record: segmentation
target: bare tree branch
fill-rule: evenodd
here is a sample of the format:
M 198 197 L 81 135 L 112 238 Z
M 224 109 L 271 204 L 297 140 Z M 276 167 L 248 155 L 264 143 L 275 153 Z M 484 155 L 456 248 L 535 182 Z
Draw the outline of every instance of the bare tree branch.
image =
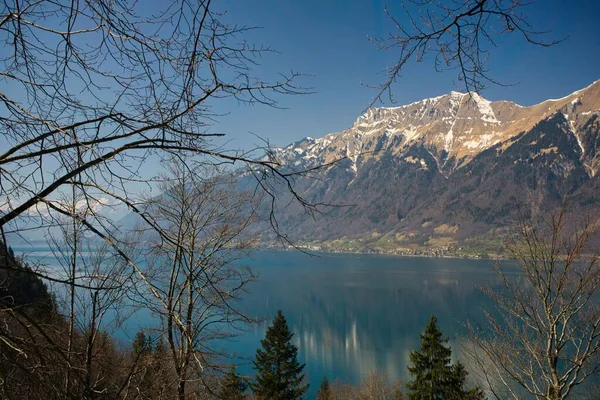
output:
M 486 65 L 492 49 L 496 47 L 496 38 L 504 35 L 517 34 L 527 43 L 538 46 L 548 47 L 563 42 L 566 38 L 546 40 L 551 31 L 540 31 L 533 29 L 527 16 L 527 8 L 536 0 L 446 0 L 442 1 L 426 0 L 408 0 L 401 3 L 407 23 L 403 23 L 386 9 L 397 30 L 385 37 L 372 40 L 379 49 L 398 53 L 397 62 L 385 71 L 387 77 L 383 83 L 375 87 L 378 91 L 371 105 L 378 101 L 383 101 L 385 95 L 393 102 L 392 85 L 397 81 L 405 67 L 411 60 L 421 62 L 432 59 L 435 70 L 439 71 L 451 69 L 458 69 L 458 78 L 467 92 L 480 92 L 489 83 L 501 85 L 489 72 Z

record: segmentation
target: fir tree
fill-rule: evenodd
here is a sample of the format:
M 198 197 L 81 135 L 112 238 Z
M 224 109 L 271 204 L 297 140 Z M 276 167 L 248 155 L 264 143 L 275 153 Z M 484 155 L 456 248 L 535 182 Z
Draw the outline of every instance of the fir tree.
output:
M 328 381 L 326 377 L 323 377 L 323 379 L 316 396 L 316 400 L 331 400 L 332 396 Z
M 442 332 L 437 326 L 437 318 L 432 316 L 424 332 L 420 337 L 421 348 L 417 351 L 411 351 L 410 356 L 411 365 L 408 369 L 413 380 L 407 384 L 409 400 L 474 400 L 483 399 L 483 392 L 478 388 L 468 390 L 464 388 L 467 372 L 461 363 L 451 365 L 451 348 L 447 345 L 448 339 L 442 337 Z
M 261 341 L 262 349 L 257 349 L 254 366 L 258 373 L 255 378 L 255 382 L 251 386 L 254 393 L 259 399 L 282 400 L 299 399 L 306 391 L 309 385 L 303 385 L 304 376 L 303 371 L 304 365 L 297 361 L 298 348 L 291 343 L 293 333 L 289 330 L 286 320 L 281 311 L 278 311 L 272 325 L 268 328 L 265 339 Z
M 143 355 L 148 353 L 152 351 L 152 347 L 151 338 L 145 335 L 145 334 L 141 329 L 136 335 L 134 340 L 132 344 L 133 353 L 137 356 L 138 355 Z
M 223 378 L 221 384 L 221 388 L 219 398 L 225 400 L 243 400 L 247 398 L 245 392 L 248 386 L 236 373 L 235 367 L 233 365 L 228 372 Z

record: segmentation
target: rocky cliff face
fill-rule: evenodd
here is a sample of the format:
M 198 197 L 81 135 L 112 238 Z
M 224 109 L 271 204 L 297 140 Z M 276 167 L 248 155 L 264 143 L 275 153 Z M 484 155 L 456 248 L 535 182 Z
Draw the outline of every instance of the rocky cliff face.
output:
M 565 115 L 582 146 L 580 131 L 600 108 L 600 80 L 585 88 L 560 99 L 551 99 L 530 107 L 524 107 L 508 101 L 491 102 L 474 93 L 468 94 L 455 92 L 403 106 L 391 108 L 372 108 L 358 118 L 352 127 L 341 132 L 329 134 L 319 139 L 308 137 L 279 150 L 279 154 L 285 162 L 295 165 L 314 165 L 343 157 L 349 157 L 355 166 L 359 156 L 364 153 L 375 156 L 382 151 L 391 150 L 394 155 L 399 155 L 418 142 L 429 150 L 438 163 L 440 170 L 448 174 L 468 163 L 481 152 L 499 143 L 504 142 L 531 128 L 541 121 L 559 112 Z
M 551 99 L 530 107 L 523 107 L 508 101 L 491 102 L 478 95 L 453 92 L 445 95 L 394 108 L 372 108 L 359 117 L 349 129 L 317 139 L 309 137 L 275 151 L 275 157 L 292 169 L 301 170 L 341 160 L 296 183 L 298 189 L 309 201 L 345 205 L 329 210 L 328 215 L 312 219 L 299 215 L 300 208 L 288 207 L 282 210 L 281 221 L 297 239 L 320 240 L 352 239 L 386 241 L 391 245 L 414 244 L 432 245 L 450 243 L 497 233 L 514 222 L 517 205 L 534 214 L 556 207 L 566 194 L 572 194 L 578 207 L 589 208 L 595 205 L 600 195 L 597 179 L 600 163 L 597 152 L 600 142 L 600 80 L 587 87 L 560 99 Z

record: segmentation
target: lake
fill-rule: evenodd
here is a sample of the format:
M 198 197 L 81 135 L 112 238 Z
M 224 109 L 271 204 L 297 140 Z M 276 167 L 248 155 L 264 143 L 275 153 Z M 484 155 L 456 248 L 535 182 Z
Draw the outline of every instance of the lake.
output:
M 449 338 L 456 357 L 460 358 L 460 349 L 455 339 L 464 332 L 464 324 L 467 319 L 482 319 L 482 308 L 493 309 L 493 304 L 477 289 L 478 285 L 499 285 L 491 260 L 447 259 L 317 253 L 315 257 L 297 252 L 269 252 L 261 251 L 245 262 L 259 274 L 258 280 L 250 285 L 250 292 L 242 304 L 243 310 L 251 316 L 268 320 L 239 337 L 223 344 L 225 348 L 248 358 L 239 360 L 241 373 L 251 373 L 250 360 L 259 346 L 272 317 L 278 309 L 282 310 L 294 335 L 295 344 L 299 347 L 299 359 L 306 364 L 305 371 L 311 386 L 307 398 L 313 398 L 324 375 L 331 381 L 338 380 L 357 383 L 362 376 L 376 370 L 385 374 L 389 380 L 408 379 L 407 367 L 410 351 L 419 347 L 419 335 L 433 313 L 437 316 L 440 327 Z M 147 318 L 140 317 L 130 323 L 127 330 L 119 335 L 121 340 L 130 341 L 141 321 L 148 322 Z M 36 249 L 27 256 L 30 260 L 49 255 L 41 249 Z M 508 264 L 509 270 L 516 274 L 514 265 Z
M 245 299 L 244 310 L 254 317 L 272 317 L 278 308 L 283 311 L 294 334 L 300 360 L 306 363 L 305 371 L 311 386 L 308 398 L 313 398 L 324 375 L 332 382 L 337 379 L 356 383 L 363 376 L 375 370 L 382 372 L 392 381 L 399 378 L 406 381 L 409 352 L 419 347 L 419 334 L 424 328 L 432 314 L 436 314 L 440 326 L 448 337 L 456 355 L 459 351 L 455 338 L 465 331 L 464 323 L 468 318 L 481 320 L 482 308 L 493 309 L 493 303 L 477 289 L 478 285 L 499 285 L 491 260 L 444 259 L 340 254 L 318 254 L 317 258 L 296 252 L 260 252 L 249 262 L 260 275 L 259 280 L 252 285 L 252 293 Z M 230 348 L 251 357 L 263 338 L 268 322 L 230 344 Z M 516 274 L 514 265 L 507 264 L 508 269 Z

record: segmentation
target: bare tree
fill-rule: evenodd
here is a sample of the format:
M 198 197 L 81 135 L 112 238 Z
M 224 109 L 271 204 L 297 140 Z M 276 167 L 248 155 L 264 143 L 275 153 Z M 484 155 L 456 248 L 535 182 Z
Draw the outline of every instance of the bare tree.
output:
M 588 218 L 578 224 L 567 218 L 565 205 L 560 212 L 536 224 L 521 217 L 517 236 L 507 244 L 508 253 L 518 264 L 520 273 L 518 277 L 508 274 L 500 263 L 496 267 L 502 286 L 501 290 L 494 290 L 489 287 L 482 289 L 498 306 L 498 310 L 489 310 L 486 314 L 487 326 L 482 328 L 474 324 L 469 325 L 470 334 L 465 349 L 475 370 L 480 372 L 490 393 L 499 399 L 520 398 L 524 395 L 540 399 L 557 400 L 576 396 L 593 389 L 590 385 L 600 371 L 600 308 L 598 302 L 600 279 L 600 267 L 597 246 L 598 218 Z
M 136 195 L 141 185 L 151 188 L 158 182 L 150 166 L 178 156 L 184 161 L 179 170 L 187 180 L 198 165 L 242 164 L 256 179 L 257 188 L 274 202 L 282 187 L 308 209 L 314 209 L 293 190 L 294 171 L 283 172 L 267 146 L 244 152 L 224 147 L 223 133 L 213 131 L 211 124 L 220 116 L 213 107 L 223 102 L 278 106 L 279 96 L 309 93 L 296 83 L 300 75 L 293 72 L 270 81 L 252 73 L 262 55 L 272 50 L 247 43 L 244 39 L 251 27 L 227 25 L 227 15 L 215 12 L 210 0 L 180 0 L 154 4 L 154 10 L 143 2 L 123 0 L 44 1 L 30 0 L 7 0 L 0 7 L 0 149 L 0 243 L 4 254 L 8 254 L 7 234 L 24 234 L 28 229 L 57 228 L 68 235 L 52 244 L 64 268 L 63 275 L 41 268 L 23 269 L 10 262 L 2 262 L 1 283 L 11 282 L 8 273 L 27 273 L 55 283 L 66 300 L 53 321 L 43 320 L 6 300 L 0 304 L 1 371 L 11 385 L 0 384 L 0 390 L 8 396 L 30 397 L 36 393 L 51 393 L 57 397 L 146 396 L 135 387 L 153 367 L 163 363 L 168 353 L 179 396 L 199 387 L 218 355 L 211 346 L 212 339 L 227 337 L 246 319 L 233 305 L 253 273 L 231 265 L 245 244 L 243 239 L 256 205 L 245 193 L 225 194 L 222 180 L 191 177 L 192 190 L 170 200 L 189 202 L 181 215 L 169 214 L 169 208 L 146 207 Z M 137 299 L 138 290 L 164 321 L 167 349 L 128 358 L 110 348 L 112 343 L 102 330 L 107 328 L 107 316 L 124 295 Z M 139 214 L 148 228 L 156 232 L 151 265 L 139 264 L 140 259 L 111 218 L 97 208 L 120 204 Z M 95 260 L 80 255 L 90 234 L 105 244 L 94 243 L 93 253 L 109 257 Z M 169 398 L 173 388 L 158 384 L 161 393 Z M 151 374 L 173 375 L 162 366 Z M 167 265 L 171 275 L 161 275 L 160 267 Z M 178 194 L 175 181 L 168 196 Z M 271 225 L 277 229 L 274 213 L 270 214 Z
M 36 392 L 42 390 L 46 393 L 59 395 L 63 392 L 60 384 L 62 376 L 55 368 L 48 368 L 48 364 L 64 362 L 60 354 L 53 351 L 58 345 L 58 337 L 50 327 L 54 325 L 54 308 L 52 299 L 45 285 L 35 276 L 27 273 L 29 268 L 23 261 L 7 255 L 2 249 L 0 253 L 0 266 L 8 265 L 10 267 L 0 269 L 0 331 L 0 396 L 7 397 L 34 398 Z
M 102 348 L 111 342 L 113 334 L 122 328 L 122 322 L 128 318 L 128 310 L 132 306 L 127 304 L 126 297 L 132 292 L 131 288 L 133 273 L 124 261 L 106 243 L 90 240 L 90 234 L 81 223 L 71 218 L 63 218 L 64 224 L 59 225 L 58 233 L 54 232 L 49 235 L 49 247 L 58 263 L 54 268 L 58 274 L 68 280 L 68 284 L 56 283 L 52 286 L 58 305 L 58 312 L 67 321 L 66 344 L 55 350 L 64 352 L 64 397 L 77 393 L 87 398 L 93 398 L 99 394 L 108 392 L 115 393 L 127 378 L 123 375 L 116 378 L 105 376 L 108 369 L 99 364 L 108 364 L 113 369 L 127 369 L 124 359 L 107 360 Z M 71 212 L 75 215 L 79 211 L 86 212 L 87 208 L 81 207 L 81 200 L 75 195 L 71 200 Z M 54 329 L 60 330 L 59 323 Z
M 278 188 L 285 187 L 300 201 L 292 186 L 293 171 L 282 172 L 278 162 L 265 147 L 243 152 L 224 147 L 223 133 L 213 131 L 212 124 L 220 115 L 213 108 L 223 102 L 277 106 L 280 96 L 308 93 L 306 89 L 297 85 L 298 73 L 281 74 L 271 81 L 253 73 L 262 55 L 272 49 L 250 44 L 243 39 L 252 27 L 228 25 L 226 14 L 215 12 L 210 0 L 182 0 L 155 3 L 151 8 L 144 2 L 124 0 L 41 1 L 33 0 L 6 0 L 0 8 L 0 243 L 8 254 L 7 234 L 19 234 L 35 229 L 68 225 L 73 233 L 93 235 L 109 247 L 106 251 L 126 265 L 136 288 L 150 294 L 164 311 L 174 304 L 161 303 L 170 296 L 153 282 L 112 219 L 98 210 L 98 204 L 107 207 L 120 204 L 141 215 L 148 227 L 155 230 L 167 249 L 182 246 L 141 204 L 136 195 L 141 185 L 152 188 L 156 182 L 155 172 L 147 166 L 184 153 L 193 155 L 194 162 L 207 165 L 234 164 L 244 166 L 256 177 L 257 186 L 274 200 Z M 68 303 L 63 311 L 70 317 L 68 333 L 35 328 L 38 322 L 18 307 L 3 302 L 0 312 L 17 317 L 13 321 L 19 329 L 0 330 L 0 341 L 14 345 L 14 354 L 70 366 L 80 329 L 88 334 L 88 350 L 94 347 L 102 312 L 92 311 L 86 328 L 75 320 L 81 310 L 75 304 L 85 296 L 87 307 L 101 307 L 114 282 L 102 281 L 93 265 L 81 263 L 79 239 L 73 238 L 66 275 L 57 275 L 40 268 L 23 270 L 8 261 L 1 265 L 3 269 L 25 272 L 68 287 Z M 47 374 L 42 379 L 58 393 L 68 392 L 74 378 L 57 373 L 55 380 Z M 196 345 L 178 316 L 171 314 L 183 344 Z M 55 354 L 41 353 L 35 358 L 26 353 L 35 341 Z M 203 270 L 205 274 L 223 274 L 225 270 L 215 267 L 225 251 L 217 251 L 212 259 L 214 270 Z M 69 369 L 81 382 L 82 368 L 74 367 Z M 182 354 L 183 359 L 194 354 L 195 350 Z M 207 335 L 213 325 L 209 324 L 202 332 Z M 64 339 L 72 345 L 63 348 Z
M 92 242 L 84 226 L 71 218 L 57 218 L 61 223 L 50 237 L 50 248 L 58 264 L 44 269 L 42 265 L 37 266 L 36 270 L 59 278 L 52 287 L 52 294 L 45 290 L 41 290 L 41 281 L 25 272 L 16 274 L 16 270 L 24 268 L 17 265 L 2 270 L 16 275 L 6 286 L 9 293 L 18 291 L 24 285 L 26 297 L 16 300 L 14 295 L 2 299 L 0 315 L 4 329 L 0 332 L 0 341 L 13 344 L 10 348 L 3 348 L 2 373 L 9 378 L 7 384 L 0 383 L 0 390 L 9 397 L 39 398 L 42 394 L 57 398 L 93 398 L 102 395 L 116 397 L 119 390 L 127 381 L 128 359 L 114 347 L 114 340 L 110 335 L 118 329 L 126 310 L 124 296 L 130 292 L 132 271 L 111 249 L 106 243 Z M 87 211 L 85 207 L 81 207 L 79 196 L 74 192 L 73 197 L 61 199 L 62 206 L 74 214 Z M 43 306 L 48 302 L 46 298 L 52 299 L 52 307 Z M 42 312 L 30 312 L 40 308 Z M 27 289 L 31 284 L 34 288 Z
M 400 19 L 388 12 L 398 31 L 391 33 L 386 37 L 374 40 L 375 44 L 382 50 L 390 50 L 398 53 L 398 61 L 386 70 L 387 77 L 384 83 L 377 87 L 379 91 L 374 101 L 382 101 L 385 93 L 392 99 L 391 86 L 399 77 L 405 66 L 413 59 L 418 62 L 432 59 L 436 71 L 451 69 L 458 69 L 458 80 L 462 82 L 467 92 L 480 92 L 487 83 L 501 84 L 490 75 L 486 65 L 490 55 L 490 49 L 494 48 L 498 37 L 511 34 L 519 35 L 524 41 L 532 45 L 549 47 L 565 39 L 548 40 L 549 31 L 535 30 L 529 21 L 526 8 L 536 0 L 446 0 L 442 1 L 426 0 L 408 0 L 401 3 L 407 23 L 401 23 Z
M 234 336 L 252 320 L 239 311 L 237 302 L 255 276 L 250 269 L 239 265 L 238 260 L 247 255 L 249 246 L 254 238 L 249 229 L 256 220 L 256 209 L 259 203 L 254 193 L 243 192 L 235 189 L 235 178 L 212 167 L 190 168 L 191 163 L 177 158 L 169 167 L 169 174 L 161 186 L 162 194 L 150 201 L 147 207 L 161 226 L 162 235 L 149 240 L 149 251 L 146 256 L 149 265 L 146 274 L 149 284 L 154 290 L 146 295 L 148 306 L 159 316 L 162 323 L 160 334 L 167 346 L 176 378 L 176 396 L 181 399 L 207 385 L 206 377 L 219 366 L 221 353 L 213 341 Z
M 362 378 L 360 384 L 354 385 L 347 383 L 334 382 L 331 386 L 331 399 L 338 400 L 346 399 L 353 400 L 366 400 L 370 399 L 381 400 L 402 400 L 404 397 L 402 393 L 402 385 L 400 381 L 389 383 L 386 378 L 381 372 L 373 371 Z
M 298 74 L 281 75 L 271 83 L 252 74 L 260 56 L 271 49 L 248 44 L 243 38 L 251 27 L 228 26 L 224 21 L 227 17 L 212 10 L 211 0 L 182 0 L 154 4 L 164 8 L 155 10 L 141 2 L 122 0 L 60 1 L 3 1 L 0 11 L 1 58 L 0 63 L 0 125 L 2 149 L 0 157 L 0 233 L 6 244 L 5 233 L 27 230 L 24 217 L 37 209 L 53 209 L 55 213 L 37 213 L 35 227 L 55 224 L 54 215 L 70 215 L 69 211 L 54 201 L 76 185 L 91 210 L 101 195 L 138 211 L 132 185 L 146 184 L 154 178 L 141 166 L 159 162 L 166 154 L 190 152 L 212 164 L 240 162 L 255 172 L 265 191 L 274 188 L 263 181 L 271 175 L 286 180 L 289 175 L 281 173 L 275 160 L 257 157 L 256 153 L 229 151 L 216 141 L 223 134 L 211 131 L 211 124 L 219 115 L 212 108 L 224 99 L 232 99 L 240 103 L 277 106 L 279 95 L 308 93 L 296 85 Z M 118 246 L 111 220 L 91 211 L 81 222 L 113 246 Z M 154 226 L 151 215 L 144 216 Z

